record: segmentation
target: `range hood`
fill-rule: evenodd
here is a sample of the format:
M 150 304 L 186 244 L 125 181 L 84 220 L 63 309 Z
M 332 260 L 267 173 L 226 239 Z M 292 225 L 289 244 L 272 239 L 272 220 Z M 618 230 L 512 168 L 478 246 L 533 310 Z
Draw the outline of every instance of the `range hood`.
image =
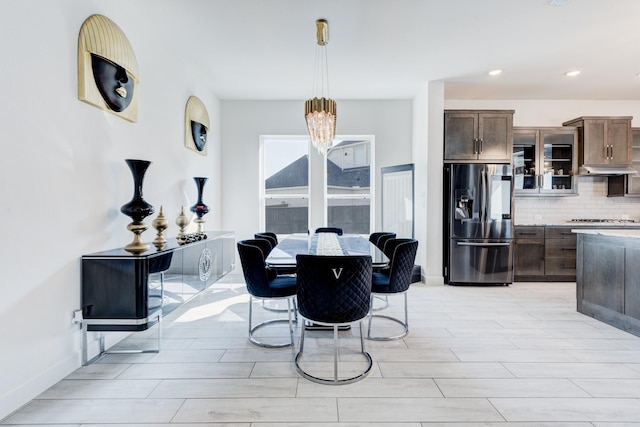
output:
M 621 175 L 636 174 L 639 172 L 632 167 L 627 165 L 584 165 L 579 167 L 579 175 L 584 176 L 598 176 Z

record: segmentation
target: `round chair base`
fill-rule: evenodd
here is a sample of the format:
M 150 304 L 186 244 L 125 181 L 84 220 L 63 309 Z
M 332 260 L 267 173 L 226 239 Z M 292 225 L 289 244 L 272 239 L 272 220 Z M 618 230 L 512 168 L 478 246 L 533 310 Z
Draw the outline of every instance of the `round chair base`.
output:
M 299 360 L 301 356 L 301 352 L 297 352 L 295 359 L 295 363 L 296 371 L 304 378 L 317 383 L 329 385 L 341 385 L 353 383 L 364 379 L 370 372 L 372 368 L 372 359 L 368 351 L 361 354 L 366 358 L 367 368 L 361 373 L 355 376 L 347 378 L 323 378 L 315 376 L 303 370 L 299 363 Z
M 370 316 L 368 330 L 367 339 L 377 341 L 386 341 L 397 340 L 405 337 L 408 333 L 408 325 L 404 322 L 399 319 L 390 316 L 384 315 L 376 314 Z M 391 336 L 371 336 L 371 323 L 373 318 L 383 318 L 395 322 L 403 327 L 403 332 L 397 335 Z
M 294 342 L 292 338 L 289 342 L 283 343 L 267 343 L 254 338 L 253 334 L 258 329 L 271 324 L 278 323 L 290 323 L 289 319 L 269 319 L 258 324 L 252 327 L 249 332 L 249 341 L 259 346 L 269 348 L 278 348 L 289 347 L 294 346 Z
M 374 301 L 372 301 L 372 309 L 374 311 L 378 311 L 383 310 L 389 307 L 389 303 L 388 298 L 387 296 L 383 296 L 375 295 L 374 297 Z M 373 302 L 376 300 L 382 301 L 382 305 L 377 305 L 379 306 L 374 305 Z

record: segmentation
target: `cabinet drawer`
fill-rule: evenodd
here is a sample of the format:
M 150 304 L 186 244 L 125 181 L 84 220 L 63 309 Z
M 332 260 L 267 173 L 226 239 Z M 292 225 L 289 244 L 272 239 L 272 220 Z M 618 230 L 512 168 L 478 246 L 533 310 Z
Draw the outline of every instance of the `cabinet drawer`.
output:
M 515 239 L 540 239 L 544 238 L 544 227 L 526 226 L 518 226 L 514 228 Z
M 572 239 L 575 243 L 576 239 L 576 234 L 571 232 L 571 228 L 565 227 L 545 227 L 545 237 L 548 239 Z
M 547 257 L 545 260 L 545 275 L 568 276 L 576 276 L 576 262 L 575 258 L 551 258 Z
M 576 242 L 569 239 L 545 239 L 545 257 L 576 258 Z

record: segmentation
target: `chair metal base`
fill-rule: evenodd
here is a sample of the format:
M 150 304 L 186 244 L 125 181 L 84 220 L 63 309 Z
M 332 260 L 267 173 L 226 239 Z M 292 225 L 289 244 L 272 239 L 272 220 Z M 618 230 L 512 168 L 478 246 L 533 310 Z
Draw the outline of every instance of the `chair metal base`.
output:
M 372 304 L 372 310 L 375 311 L 380 311 L 386 309 L 389 305 L 388 298 L 385 294 L 384 296 L 380 295 L 375 295 L 374 298 L 379 300 L 382 301 L 382 305 L 378 306 L 373 306 Z M 372 302 L 373 304 L 373 299 Z
M 377 341 L 386 341 L 397 340 L 405 337 L 409 333 L 408 318 L 407 291 L 403 292 L 404 296 L 404 309 L 405 317 L 404 322 L 400 319 L 391 316 L 379 314 L 373 314 L 374 309 L 370 309 L 367 335 L 367 339 Z M 403 327 L 403 332 L 397 335 L 389 336 L 375 336 L 371 334 L 372 324 L 373 318 L 383 318 L 395 322 Z M 372 302 L 374 297 L 372 293 Z
M 293 326 L 292 315 L 292 301 L 295 296 L 291 296 L 280 298 L 269 298 L 269 300 L 286 299 L 288 306 L 287 312 L 288 314 L 288 319 L 268 319 L 256 325 L 252 325 L 253 303 L 253 296 L 250 295 L 249 302 L 249 322 L 248 337 L 249 341 L 258 346 L 269 348 L 278 348 L 294 346 Z M 277 323 L 289 323 L 289 331 L 290 339 L 288 342 L 278 343 L 269 343 L 261 341 L 254 337 L 254 333 L 259 329 L 268 325 L 274 324 Z M 297 311 L 295 311 L 295 300 L 293 304 L 295 320 L 297 323 Z
M 305 330 L 304 326 L 301 330 L 300 348 L 295 358 L 295 363 L 296 371 L 304 378 L 317 383 L 331 385 L 341 385 L 353 383 L 362 380 L 370 373 L 373 364 L 372 359 L 369 353 L 365 351 L 363 330 L 362 325 L 362 319 L 358 321 L 360 330 L 361 354 L 365 357 L 367 365 L 365 369 L 358 375 L 346 378 L 339 378 L 338 371 L 338 331 L 340 327 L 354 323 L 338 324 L 325 323 L 314 321 L 314 323 L 333 327 L 334 337 L 334 374 L 333 378 L 324 378 L 313 375 L 303 369 L 300 364 L 304 348 Z

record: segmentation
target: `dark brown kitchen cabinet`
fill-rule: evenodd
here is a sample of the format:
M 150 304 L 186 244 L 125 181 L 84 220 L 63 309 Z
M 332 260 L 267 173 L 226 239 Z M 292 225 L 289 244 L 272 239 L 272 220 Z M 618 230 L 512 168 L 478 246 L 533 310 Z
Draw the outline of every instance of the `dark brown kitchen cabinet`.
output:
M 521 281 L 534 280 L 545 275 L 545 262 L 544 258 L 545 252 L 544 227 L 536 226 L 518 226 L 514 228 L 515 242 L 515 253 L 514 276 L 515 280 Z
M 578 157 L 579 165 L 630 165 L 632 160 L 631 149 L 632 145 L 631 116 L 615 117 L 588 117 L 584 116 L 563 123 L 563 126 L 574 126 L 578 128 L 579 143 L 578 148 Z
M 512 139 L 514 110 L 444 110 L 444 162 L 481 162 L 512 163 Z
M 544 127 L 534 128 L 516 127 L 513 131 L 513 151 L 515 196 L 568 196 L 577 194 L 577 127 Z
M 541 226 L 515 226 L 515 268 L 514 275 L 516 281 L 574 281 L 576 272 L 576 237 L 569 227 Z
M 545 227 L 545 275 L 549 280 L 560 281 L 574 281 L 576 273 L 576 235 L 571 232 L 571 228 L 565 227 Z
M 640 173 L 633 174 L 612 175 L 607 177 L 608 193 L 608 197 L 640 197 Z M 640 171 L 640 128 L 632 128 L 632 161 L 631 165 L 635 170 Z

